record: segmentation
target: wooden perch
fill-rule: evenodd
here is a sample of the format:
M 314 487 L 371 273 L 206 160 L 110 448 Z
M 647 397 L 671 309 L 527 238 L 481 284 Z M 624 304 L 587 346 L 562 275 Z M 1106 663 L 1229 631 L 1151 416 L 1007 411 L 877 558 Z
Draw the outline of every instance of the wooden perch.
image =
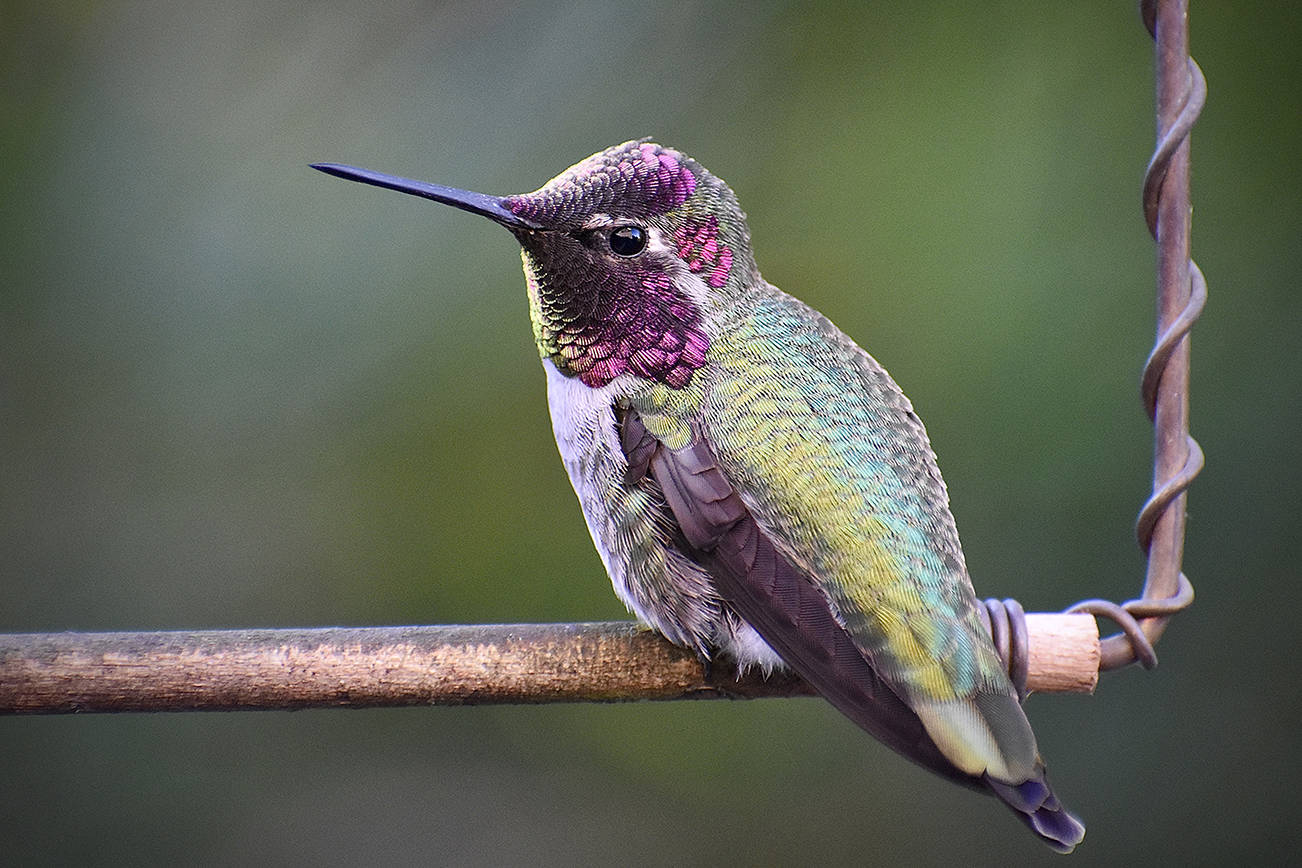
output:
M 403 706 L 779 697 L 814 695 L 800 678 L 780 672 L 766 679 L 757 671 L 737 680 L 733 667 L 723 660 L 708 673 L 694 656 L 630 622 L 605 623 L 239 630 L 185 632 L 0 634 L 0 714 L 387 707 Z M 1098 680 L 1099 650 L 1097 624 L 1089 615 L 1029 614 L 1031 690 L 1049 692 L 1092 692 Z

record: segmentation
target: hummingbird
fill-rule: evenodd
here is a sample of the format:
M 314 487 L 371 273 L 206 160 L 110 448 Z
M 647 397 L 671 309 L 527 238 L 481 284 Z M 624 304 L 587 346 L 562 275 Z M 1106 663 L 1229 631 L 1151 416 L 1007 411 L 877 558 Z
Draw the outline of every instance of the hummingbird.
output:
M 740 668 L 792 669 L 854 723 L 913 762 L 963 786 L 993 793 L 1051 848 L 1066 854 L 1082 840 L 1085 829 L 1050 789 L 1035 736 L 981 619 L 943 481 L 922 421 L 886 370 L 822 314 L 763 280 L 754 258 L 746 217 L 729 186 L 681 152 L 641 139 L 610 147 L 572 166 L 532 193 L 498 197 L 336 164 L 313 164 L 324 173 L 434 200 L 490 219 L 509 230 L 520 244 L 532 327 L 546 377 L 549 410 L 559 452 L 615 592 L 640 621 L 707 661 L 728 657 Z

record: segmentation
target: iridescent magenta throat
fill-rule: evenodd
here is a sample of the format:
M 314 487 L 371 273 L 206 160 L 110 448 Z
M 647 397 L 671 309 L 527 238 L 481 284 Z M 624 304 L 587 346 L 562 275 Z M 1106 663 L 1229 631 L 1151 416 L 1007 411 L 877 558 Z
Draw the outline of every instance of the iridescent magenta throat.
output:
M 699 309 L 675 287 L 667 273 L 647 270 L 624 270 L 597 275 L 587 268 L 582 273 L 543 278 L 536 282 L 541 320 L 540 336 L 544 350 L 567 373 L 576 376 L 589 387 L 602 387 L 623 374 L 631 374 L 678 389 L 687 386 L 694 371 L 703 366 L 710 343 L 702 327 Z

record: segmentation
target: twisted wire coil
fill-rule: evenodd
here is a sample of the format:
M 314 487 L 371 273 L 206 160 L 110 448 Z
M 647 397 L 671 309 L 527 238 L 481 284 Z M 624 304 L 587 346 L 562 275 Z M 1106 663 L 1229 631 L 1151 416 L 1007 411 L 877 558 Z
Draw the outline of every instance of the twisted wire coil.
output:
M 1188 435 L 1186 413 L 1177 414 L 1178 418 L 1159 418 L 1159 404 L 1164 398 L 1187 407 L 1187 358 L 1173 385 L 1164 388 L 1163 377 L 1206 304 L 1207 284 L 1197 264 L 1189 257 L 1185 274 L 1159 283 L 1159 335 L 1145 363 L 1141 380 L 1141 394 L 1146 412 L 1156 428 L 1158 473 L 1169 449 L 1184 447 L 1183 465 L 1162 479 L 1155 479 L 1153 491 L 1138 515 L 1135 532 L 1138 543 L 1150 563 L 1141 597 L 1120 604 L 1102 599 L 1082 600 L 1065 611 L 1086 613 L 1113 621 L 1121 632 L 1101 640 L 1100 670 L 1116 669 L 1137 662 L 1149 670 L 1158 664 L 1154 644 L 1169 617 L 1188 607 L 1194 599 L 1193 585 L 1179 568 L 1182 554 L 1184 505 L 1181 496 L 1204 466 L 1204 454 L 1195 439 Z M 1147 227 L 1162 252 L 1187 243 L 1187 234 L 1168 239 L 1160 230 L 1160 214 L 1166 201 L 1165 181 L 1176 154 L 1187 141 L 1206 101 L 1206 79 L 1186 50 L 1187 12 L 1183 2 L 1143 0 L 1140 11 L 1146 27 L 1158 44 L 1159 64 L 1183 63 L 1187 76 L 1178 111 L 1161 135 L 1144 175 L 1142 201 Z M 1015 600 L 987 599 L 979 610 L 1020 698 L 1025 698 L 1029 654 L 1024 610 Z M 1174 543 L 1155 555 L 1152 551 L 1159 521 L 1173 509 Z M 1187 291 L 1178 312 L 1162 327 L 1162 303 L 1178 281 Z M 1187 176 L 1174 192 L 1171 207 L 1188 210 Z M 1158 595 L 1158 585 L 1167 583 L 1160 575 L 1165 567 L 1176 573 L 1173 593 Z M 1159 37 L 1159 17 L 1164 27 L 1178 29 L 1174 39 L 1169 29 Z M 1173 74 L 1170 68 L 1159 71 L 1159 85 L 1163 74 Z M 1164 113 L 1159 104 L 1159 125 Z M 1172 46 L 1183 56 L 1173 55 Z

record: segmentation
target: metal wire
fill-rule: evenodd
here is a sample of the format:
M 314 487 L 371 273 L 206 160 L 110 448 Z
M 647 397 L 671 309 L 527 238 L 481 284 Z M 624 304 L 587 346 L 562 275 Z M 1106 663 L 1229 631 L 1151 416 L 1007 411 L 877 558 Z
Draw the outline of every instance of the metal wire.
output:
M 1207 286 L 1201 271 L 1190 257 L 1189 134 L 1206 100 L 1206 80 L 1188 52 L 1187 0 L 1141 0 L 1141 16 L 1155 44 L 1157 75 L 1157 143 L 1144 177 L 1142 201 L 1147 227 L 1158 245 L 1157 338 L 1143 369 L 1140 394 L 1155 431 L 1153 492 L 1137 516 L 1136 537 L 1149 562 L 1141 597 L 1120 604 L 1098 598 L 1081 601 L 1066 610 L 1111 619 L 1121 632 L 1101 640 L 1100 670 L 1106 671 L 1138 662 L 1149 670 L 1158 664 L 1154 644 L 1160 638 L 1170 617 L 1193 603 L 1194 587 L 1181 570 L 1185 520 L 1185 491 L 1204 465 L 1202 449 L 1188 433 L 1189 332 L 1206 304 Z M 979 610 L 1021 699 L 1025 698 L 1029 656 L 1024 610 L 1015 600 L 987 599 Z
M 1067 611 L 1085 612 L 1114 620 L 1122 632 L 1102 640 L 1101 670 L 1111 670 L 1137 661 L 1148 669 L 1158 663 L 1154 647 L 1170 616 L 1190 605 L 1194 596 L 1193 587 L 1181 569 L 1185 519 L 1185 491 L 1204 464 L 1203 452 L 1188 432 L 1189 331 L 1205 305 L 1207 289 L 1202 273 L 1190 257 L 1189 134 L 1206 100 L 1206 82 L 1198 66 L 1188 55 L 1187 0 L 1143 0 L 1140 13 L 1157 46 L 1157 144 L 1145 174 L 1142 199 L 1146 222 L 1158 246 L 1158 337 L 1144 367 L 1140 388 L 1144 406 L 1155 427 L 1154 481 L 1152 494 L 1141 510 L 1136 525 L 1137 541 L 1149 560 L 1142 597 L 1119 605 L 1098 599 L 1079 602 Z
M 978 612 L 991 635 L 997 652 L 1007 668 L 1011 680 L 1020 701 L 1024 701 L 1029 693 L 1027 684 L 1029 668 L 1029 633 L 1023 607 L 1014 599 L 999 600 L 991 598 L 984 600 Z

